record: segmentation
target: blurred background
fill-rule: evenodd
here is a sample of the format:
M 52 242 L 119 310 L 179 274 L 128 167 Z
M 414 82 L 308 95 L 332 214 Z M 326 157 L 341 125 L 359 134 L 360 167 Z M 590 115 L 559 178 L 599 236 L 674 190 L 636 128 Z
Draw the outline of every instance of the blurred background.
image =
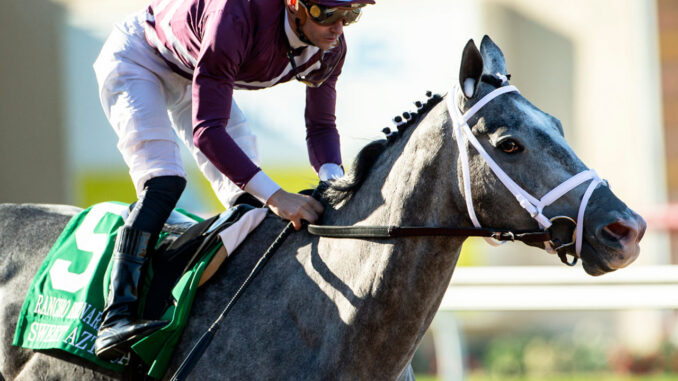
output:
M 555 256 L 517 244 L 493 248 L 478 240 L 467 240 L 451 288 L 412 362 L 420 379 L 469 380 L 678 380 L 678 238 L 678 20 L 678 0 L 429 0 L 423 1 L 383 0 L 365 10 L 362 21 L 345 29 L 350 50 L 338 87 L 337 122 L 341 134 L 344 163 L 349 164 L 361 146 L 383 136 L 380 131 L 397 114 L 414 108 L 413 101 L 424 99 L 426 89 L 445 94 L 457 76 L 462 48 L 470 37 L 478 42 L 487 33 L 503 49 L 513 84 L 538 107 L 562 120 L 566 137 L 580 157 L 610 183 L 616 194 L 647 219 L 649 226 L 639 260 L 628 269 L 598 279 L 586 276 L 581 268 L 566 269 Z M 0 72 L 4 74 L 0 90 L 0 203 L 63 203 L 86 207 L 99 201 L 134 201 L 134 190 L 116 146 L 116 138 L 101 109 L 92 64 L 113 24 L 146 5 L 144 0 L 0 0 Z M 314 186 L 317 180 L 307 161 L 303 127 L 304 87 L 296 82 L 265 90 L 234 94 L 258 137 L 265 170 L 284 187 L 297 190 Z M 183 152 L 190 183 L 178 206 L 203 216 L 221 212 L 221 207 L 187 152 Z

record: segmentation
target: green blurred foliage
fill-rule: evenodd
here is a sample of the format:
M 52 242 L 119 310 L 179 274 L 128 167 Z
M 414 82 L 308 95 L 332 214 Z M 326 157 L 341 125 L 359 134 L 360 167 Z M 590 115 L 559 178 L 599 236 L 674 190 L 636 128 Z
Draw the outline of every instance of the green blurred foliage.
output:
M 546 378 L 534 376 L 504 377 L 500 377 L 477 373 L 473 373 L 468 377 L 467 381 L 674 381 L 678 380 L 678 374 L 633 375 L 628 375 L 609 373 L 571 374 L 550 376 Z M 428 378 L 429 381 L 438 380 L 437 378 Z
M 491 380 L 593 380 L 597 381 L 612 380 L 678 380 L 678 348 L 667 342 L 654 354 L 642 357 L 635 356 L 627 350 L 623 349 L 604 335 L 593 333 L 582 335 L 574 335 L 566 333 L 526 332 L 522 333 L 510 333 L 494 338 L 484 345 L 476 348 L 470 353 L 472 366 L 470 381 Z

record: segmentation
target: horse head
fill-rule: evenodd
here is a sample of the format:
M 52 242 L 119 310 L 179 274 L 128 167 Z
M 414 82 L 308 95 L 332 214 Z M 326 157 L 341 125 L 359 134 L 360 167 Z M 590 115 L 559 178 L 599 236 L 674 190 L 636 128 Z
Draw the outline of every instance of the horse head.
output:
M 563 129 L 559 120 L 534 106 L 509 84 L 504 55 L 491 39 L 485 35 L 479 50 L 472 40 L 467 43 L 461 61 L 458 86 L 448 96 L 448 105 L 457 142 L 462 142 L 457 167 L 460 196 L 456 201 L 460 210 L 467 210 L 471 221 L 476 226 L 518 229 L 548 229 L 552 234 L 552 243 L 546 245 L 547 250 L 557 250 L 562 259 L 565 254 L 581 258 L 586 272 L 591 275 L 599 275 L 630 265 L 639 255 L 639 243 L 646 229 L 645 221 L 613 194 L 606 182 L 601 179 L 580 160 L 565 140 Z M 469 206 L 469 185 L 472 201 Z M 473 147 L 473 141 L 481 147 Z M 491 161 L 499 170 L 493 169 Z

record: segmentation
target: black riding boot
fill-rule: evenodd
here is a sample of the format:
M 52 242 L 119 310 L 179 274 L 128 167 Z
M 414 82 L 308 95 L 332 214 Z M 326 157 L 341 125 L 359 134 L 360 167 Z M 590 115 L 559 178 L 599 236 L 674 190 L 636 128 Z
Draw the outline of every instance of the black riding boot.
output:
M 94 349 L 97 356 L 102 359 L 109 360 L 124 356 L 135 342 L 166 325 L 166 321 L 155 321 L 137 320 L 138 290 L 152 246 L 165 222 L 176 204 L 186 184 L 183 178 L 176 176 L 164 176 L 150 179 L 146 182 L 144 191 L 130 213 L 125 225 L 119 231 L 112 260 L 112 267 L 109 292 L 104 311 L 103 321 L 99 329 Z
M 140 339 L 154 331 L 166 325 L 167 321 L 154 321 L 136 320 L 136 315 L 139 285 L 147 258 L 148 247 L 151 233 L 141 231 L 124 225 L 119 231 L 114 254 L 111 275 L 109 291 L 103 319 L 95 344 L 95 352 L 98 357 L 105 360 L 110 360 L 124 356 L 129 350 L 130 346 Z

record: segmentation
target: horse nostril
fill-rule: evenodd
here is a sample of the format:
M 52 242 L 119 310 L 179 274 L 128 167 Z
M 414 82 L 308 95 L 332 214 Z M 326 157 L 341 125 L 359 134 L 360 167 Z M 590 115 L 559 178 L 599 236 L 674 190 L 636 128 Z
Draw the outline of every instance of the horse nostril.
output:
M 604 227 L 604 230 L 615 239 L 620 240 L 627 236 L 631 229 L 620 222 L 615 222 Z
M 620 220 L 615 222 L 608 225 L 603 228 L 603 232 L 609 240 L 613 241 L 617 241 L 624 245 L 631 243 L 635 243 L 638 239 L 644 232 L 644 228 L 642 232 L 639 231 L 641 227 L 639 227 L 629 221 Z

